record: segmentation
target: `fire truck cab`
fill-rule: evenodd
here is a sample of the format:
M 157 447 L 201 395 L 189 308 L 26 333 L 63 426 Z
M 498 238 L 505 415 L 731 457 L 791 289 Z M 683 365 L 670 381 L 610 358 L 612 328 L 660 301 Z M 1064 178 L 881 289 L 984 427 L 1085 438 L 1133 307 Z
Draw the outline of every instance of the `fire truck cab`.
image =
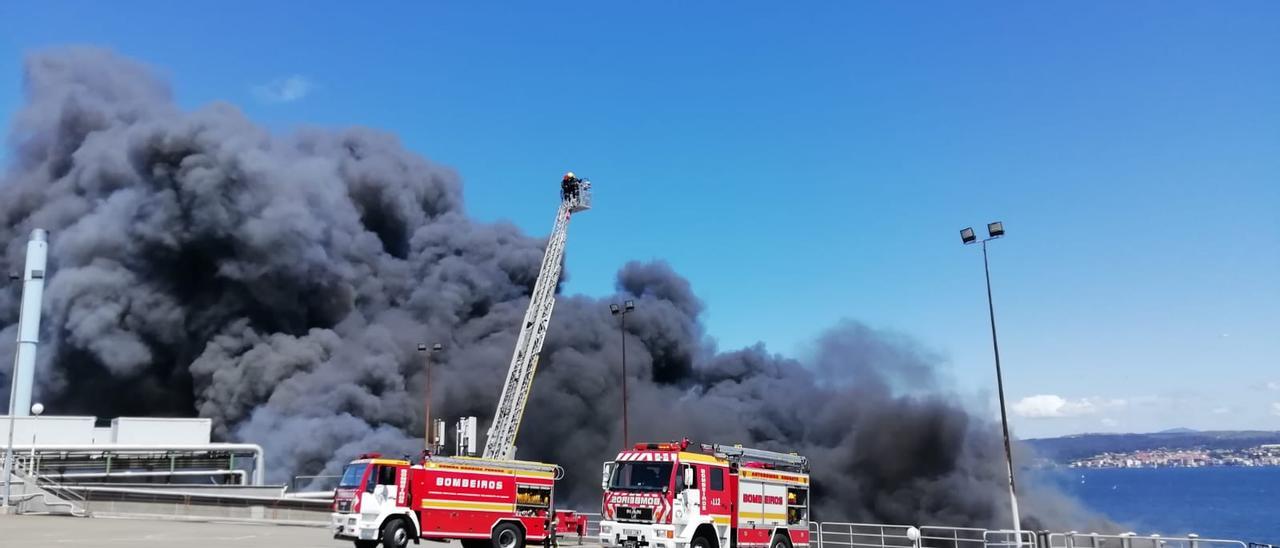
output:
M 806 547 L 809 543 L 809 476 L 807 459 L 796 455 L 731 446 L 703 444 L 694 449 L 685 441 L 669 443 L 642 443 L 619 453 L 614 461 L 605 463 L 602 476 L 603 499 L 600 538 L 602 545 L 623 548 L 711 548 L 754 547 L 783 548 Z
M 404 548 L 410 541 L 459 539 L 466 548 L 523 548 L 527 543 L 545 541 L 555 535 L 554 484 L 564 474 L 559 466 L 533 462 L 462 457 L 427 457 L 419 464 L 412 464 L 407 460 L 387 459 L 368 453 L 348 464 L 335 491 L 330 525 L 335 539 L 354 541 L 357 548 Z

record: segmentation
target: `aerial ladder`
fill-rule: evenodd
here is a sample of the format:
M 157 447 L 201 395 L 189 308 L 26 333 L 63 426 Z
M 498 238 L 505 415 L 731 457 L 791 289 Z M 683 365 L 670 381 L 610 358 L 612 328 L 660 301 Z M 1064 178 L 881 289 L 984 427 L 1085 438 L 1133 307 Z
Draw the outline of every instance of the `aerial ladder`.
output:
M 701 444 L 703 451 L 731 461 L 741 462 L 746 461 L 760 462 L 799 472 L 808 472 L 808 461 L 806 457 L 791 453 L 785 453 L 744 447 L 740 445 Z
M 555 292 L 561 272 L 568 225 L 572 215 L 589 209 L 591 205 L 591 182 L 568 172 L 562 180 L 561 201 L 557 211 L 555 224 L 549 238 L 539 274 L 526 312 L 492 423 L 487 434 L 483 458 L 514 459 L 515 442 L 555 302 Z

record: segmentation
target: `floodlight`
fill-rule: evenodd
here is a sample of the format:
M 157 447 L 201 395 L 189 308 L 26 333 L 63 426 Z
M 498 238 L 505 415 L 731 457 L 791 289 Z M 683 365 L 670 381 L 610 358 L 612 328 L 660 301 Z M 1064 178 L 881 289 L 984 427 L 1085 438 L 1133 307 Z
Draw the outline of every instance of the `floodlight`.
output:
M 1002 222 L 997 221 L 988 224 L 988 230 L 990 238 L 996 238 L 1000 237 L 1004 235 L 1004 230 Z
M 972 243 L 976 240 L 976 236 L 973 229 L 970 227 L 965 228 L 960 231 L 962 238 L 963 244 L 968 244 Z

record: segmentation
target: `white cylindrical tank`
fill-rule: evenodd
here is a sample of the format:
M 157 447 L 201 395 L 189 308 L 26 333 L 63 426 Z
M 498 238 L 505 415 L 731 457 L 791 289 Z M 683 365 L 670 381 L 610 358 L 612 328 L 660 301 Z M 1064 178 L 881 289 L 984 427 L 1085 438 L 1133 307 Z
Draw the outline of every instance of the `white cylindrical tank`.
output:
M 47 232 L 42 229 L 34 229 L 28 242 L 23 279 L 23 288 L 17 339 L 17 350 L 13 372 L 9 413 L 18 416 L 29 416 L 33 390 L 36 357 L 42 308 L 42 299 L 47 262 Z

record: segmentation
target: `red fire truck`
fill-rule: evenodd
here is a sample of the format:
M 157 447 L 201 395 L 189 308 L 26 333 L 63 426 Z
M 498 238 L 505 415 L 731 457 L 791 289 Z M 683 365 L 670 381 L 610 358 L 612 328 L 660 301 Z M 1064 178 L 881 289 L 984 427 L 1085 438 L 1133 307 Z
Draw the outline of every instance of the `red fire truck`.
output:
M 562 527 L 578 529 L 580 518 L 567 512 L 556 512 L 554 508 L 554 486 L 564 473 L 559 466 L 534 462 L 463 457 L 429 456 L 416 465 L 404 460 L 382 458 L 377 454 L 363 455 L 346 466 L 334 496 L 331 526 L 335 539 L 352 540 L 358 548 L 404 548 L 410 541 L 459 539 L 465 548 L 523 548 L 527 543 L 549 541 L 556 533 L 557 521 L 563 521 Z
M 614 461 L 605 463 L 602 477 L 603 499 L 600 538 L 602 545 L 626 548 L 717 548 L 744 547 L 794 548 L 809 545 L 809 478 L 807 458 L 796 455 L 732 446 L 703 444 L 691 449 L 688 440 L 670 443 L 642 443 L 619 453 Z

